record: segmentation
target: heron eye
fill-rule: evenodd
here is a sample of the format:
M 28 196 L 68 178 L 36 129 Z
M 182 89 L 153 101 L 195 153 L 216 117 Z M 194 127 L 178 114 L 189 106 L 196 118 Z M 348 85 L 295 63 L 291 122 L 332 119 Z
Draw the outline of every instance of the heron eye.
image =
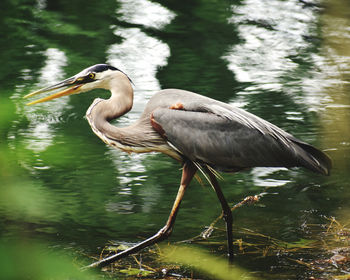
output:
M 96 74 L 94 73 L 89 73 L 88 77 L 91 79 L 94 79 Z

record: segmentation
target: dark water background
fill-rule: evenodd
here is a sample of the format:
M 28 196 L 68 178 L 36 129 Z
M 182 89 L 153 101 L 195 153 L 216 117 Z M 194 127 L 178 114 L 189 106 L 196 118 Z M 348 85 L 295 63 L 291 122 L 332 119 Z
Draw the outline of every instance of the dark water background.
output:
M 127 115 L 115 121 L 116 125 L 125 126 L 135 121 L 154 92 L 164 88 L 179 88 L 194 91 L 243 108 L 279 126 L 298 137 L 324 150 L 333 158 L 334 166 L 331 177 L 323 177 L 301 169 L 259 168 L 239 174 L 225 174 L 221 185 L 228 201 L 232 204 L 249 195 L 267 191 L 267 195 L 255 206 L 240 209 L 234 213 L 235 239 L 243 238 L 236 229 L 244 227 L 287 242 L 297 242 L 307 236 L 306 224 L 326 223 L 325 217 L 335 217 L 344 224 L 349 223 L 350 103 L 349 87 L 350 77 L 350 2 L 337 0 L 331 1 L 272 0 L 220 1 L 195 0 L 187 1 L 110 0 L 92 1 L 5 1 L 0 3 L 0 153 L 0 233 L 5 252 L 22 242 L 28 243 L 32 240 L 51 248 L 71 249 L 89 254 L 97 254 L 109 240 L 134 242 L 155 233 L 166 221 L 179 184 L 180 174 L 178 163 L 160 154 L 129 155 L 108 147 L 94 135 L 84 117 L 86 110 L 95 97 L 108 98 L 109 93 L 101 90 L 64 98 L 27 108 L 22 96 L 39 87 L 46 86 L 72 75 L 93 64 L 107 62 L 127 72 L 135 84 L 135 102 L 133 110 Z M 171 241 L 183 240 L 197 235 L 220 214 L 220 206 L 211 188 L 192 182 L 181 207 Z M 250 271 L 262 271 L 271 277 L 282 272 L 293 278 L 296 270 L 275 258 L 259 258 L 242 255 L 237 257 L 237 263 Z M 216 248 L 213 253 L 224 256 L 225 248 Z M 307 278 L 301 268 L 299 279 Z

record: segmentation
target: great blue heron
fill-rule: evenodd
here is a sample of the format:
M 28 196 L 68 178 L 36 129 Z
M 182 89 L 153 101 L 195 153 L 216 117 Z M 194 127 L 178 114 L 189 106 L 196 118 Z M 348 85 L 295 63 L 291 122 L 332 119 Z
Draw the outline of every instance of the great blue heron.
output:
M 85 69 L 76 75 L 56 84 L 28 94 L 25 98 L 38 94 L 64 88 L 63 90 L 27 104 L 31 105 L 63 96 L 84 92 L 98 88 L 106 89 L 111 91 L 111 96 L 108 100 L 96 98 L 86 112 L 87 119 L 94 133 L 109 145 L 127 152 L 145 153 L 150 152 L 160 152 L 166 154 L 180 162 L 183 166 L 180 186 L 167 222 L 154 236 L 128 249 L 90 265 L 90 267 L 101 267 L 144 248 L 168 237 L 171 233 L 180 204 L 186 189 L 198 169 L 204 174 L 215 191 L 221 204 L 226 225 L 229 259 L 233 259 L 232 230 L 232 214 L 216 179 L 216 171 L 236 172 L 245 169 L 256 167 L 304 167 L 317 173 L 328 175 L 331 168 L 331 160 L 327 155 L 314 147 L 296 138 L 274 125 L 250 113 L 222 102 L 188 91 L 177 89 L 167 89 L 157 92 L 149 101 L 139 120 L 130 126 L 121 128 L 111 125 L 109 121 L 126 114 L 133 106 L 133 90 L 131 81 L 125 73 L 115 67 L 105 64 L 98 64 Z

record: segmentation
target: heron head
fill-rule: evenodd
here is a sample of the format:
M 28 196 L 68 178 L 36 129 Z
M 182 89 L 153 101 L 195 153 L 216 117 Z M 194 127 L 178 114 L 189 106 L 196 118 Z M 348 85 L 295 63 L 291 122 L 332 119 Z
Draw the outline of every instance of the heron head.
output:
M 26 98 L 31 97 L 38 94 L 52 92 L 56 90 L 60 90 L 52 94 L 43 98 L 27 103 L 27 105 L 31 105 L 47 101 L 64 96 L 81 93 L 92 90 L 92 89 L 101 88 L 109 89 L 109 84 L 111 80 L 112 80 L 116 73 L 121 73 L 127 77 L 131 81 L 127 76 L 127 75 L 120 70 L 112 66 L 105 64 L 98 64 L 87 68 L 75 75 L 60 82 L 55 84 L 38 90 L 28 94 L 23 97 Z

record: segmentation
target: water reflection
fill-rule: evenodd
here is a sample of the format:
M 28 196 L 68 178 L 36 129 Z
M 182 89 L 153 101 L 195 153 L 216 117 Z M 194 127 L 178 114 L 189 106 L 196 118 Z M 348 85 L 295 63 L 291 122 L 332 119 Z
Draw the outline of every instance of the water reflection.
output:
M 310 48 L 316 49 L 319 44 L 317 24 L 318 9 L 317 5 L 306 5 L 300 1 L 294 0 L 282 1 L 276 0 L 267 2 L 252 0 L 246 0 L 241 5 L 232 5 L 233 15 L 229 20 L 238 26 L 239 35 L 243 39 L 243 43 L 232 46 L 230 52 L 223 57 L 229 62 L 229 69 L 233 71 L 240 82 L 251 83 L 238 97 L 243 101 L 249 98 L 248 94 L 256 94 L 262 91 L 281 92 L 288 95 L 297 104 L 308 104 L 308 111 L 317 110 L 325 105 L 328 97 L 322 89 L 321 85 L 322 77 L 320 70 L 323 64 L 323 58 L 317 52 L 309 53 Z
M 157 29 L 161 29 L 171 22 L 175 15 L 174 13 L 157 3 L 145 0 L 120 0 L 117 2 L 121 3 L 121 7 L 117 10 L 116 14 L 120 20 L 131 23 L 143 25 L 143 26 Z
M 47 3 L 46 0 L 37 0 L 37 9 L 39 10 L 43 10 L 47 7 Z
M 267 89 L 280 90 L 283 85 L 280 83 L 280 79 L 286 72 L 290 72 L 298 66 L 293 57 L 297 58 L 301 50 L 307 48 L 309 45 L 305 37 L 315 36 L 314 31 L 316 28 L 316 16 L 312 10 L 303 8 L 302 4 L 298 1 L 293 0 L 285 1 L 281 1 L 275 0 L 266 2 L 253 0 L 246 0 L 240 5 L 233 5 L 233 17 L 229 20 L 237 25 L 240 36 L 244 38 L 244 43 L 233 46 L 231 51 L 225 58 L 230 62 L 229 67 L 235 73 L 238 80 L 242 82 L 252 82 L 257 83 Z
M 63 109 L 67 107 L 67 99 L 58 99 L 49 104 L 40 104 L 39 106 L 25 107 L 18 102 L 17 111 L 25 114 L 25 115 L 29 121 L 29 129 L 25 133 L 26 148 L 37 153 L 44 151 L 53 143 L 54 133 L 52 129 L 52 124 L 60 121 L 60 115 Z M 65 77 L 65 73 L 63 69 L 67 63 L 67 59 L 65 53 L 59 49 L 49 48 L 42 53 L 45 58 L 45 65 L 39 71 L 39 78 L 36 87 L 43 87 L 57 82 Z M 25 70 L 21 72 L 23 73 L 24 80 L 29 79 L 30 71 Z M 37 115 L 37 111 L 44 111 L 47 116 L 44 118 L 42 113 Z M 19 98 L 16 94 L 16 99 Z
M 255 186 L 263 187 L 267 188 L 274 187 L 280 187 L 288 183 L 292 182 L 291 180 L 287 179 L 279 179 L 275 173 L 282 173 L 279 171 L 286 171 L 289 169 L 283 168 L 262 168 L 258 167 L 260 168 L 254 168 L 251 172 L 253 181 Z M 285 178 L 290 178 L 290 177 L 286 175 Z M 287 174 L 287 171 L 283 173 Z M 273 177 L 275 178 L 270 178 Z

